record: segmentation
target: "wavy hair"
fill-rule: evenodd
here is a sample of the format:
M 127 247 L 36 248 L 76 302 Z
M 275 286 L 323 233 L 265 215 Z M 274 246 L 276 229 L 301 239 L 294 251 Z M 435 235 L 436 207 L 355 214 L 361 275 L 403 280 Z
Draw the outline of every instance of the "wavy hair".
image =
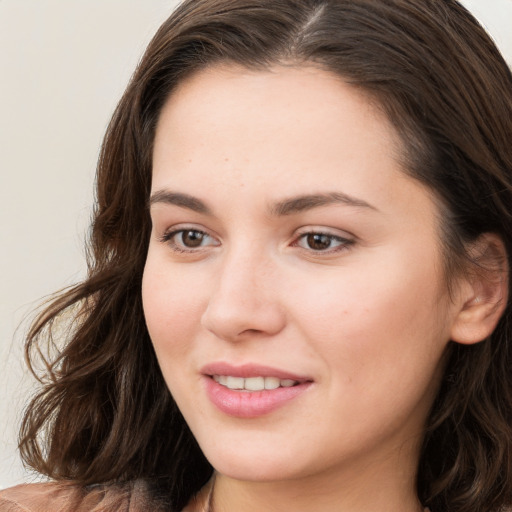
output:
M 440 204 L 447 279 L 467 263 L 464 247 L 484 232 L 496 232 L 504 241 L 511 267 L 512 243 L 512 74 L 496 47 L 477 21 L 455 0 L 185 0 L 159 29 L 148 47 L 109 124 L 98 163 L 95 211 L 89 241 L 88 275 L 85 281 L 55 297 L 36 318 L 27 337 L 26 352 L 31 369 L 38 375 L 43 386 L 27 408 L 20 433 L 20 449 L 26 464 L 56 480 L 74 480 L 82 485 L 146 480 L 173 508 L 180 509 L 211 475 L 212 469 L 201 452 L 164 383 L 145 324 L 141 301 L 141 282 L 150 232 L 148 207 L 155 128 L 162 106 L 177 84 L 196 71 L 219 62 L 233 63 L 252 69 L 266 69 L 274 65 L 314 65 L 334 73 L 361 90 L 385 112 L 402 138 L 404 169 L 435 192 Z M 487 340 L 472 346 L 450 344 L 446 371 L 428 421 L 417 476 L 418 496 L 436 512 L 495 512 L 512 503 L 512 320 L 510 300 L 495 332 Z M 35 367 L 43 362 L 42 375 Z

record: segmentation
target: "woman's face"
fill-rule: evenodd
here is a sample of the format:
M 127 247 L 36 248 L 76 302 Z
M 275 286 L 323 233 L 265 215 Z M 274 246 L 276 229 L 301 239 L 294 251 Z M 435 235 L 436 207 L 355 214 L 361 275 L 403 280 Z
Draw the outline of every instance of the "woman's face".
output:
M 404 173 L 399 164 L 400 144 L 393 128 L 362 94 L 327 72 L 312 68 L 275 68 L 268 72 L 253 72 L 226 66 L 202 71 L 181 84 L 166 103 L 158 124 L 154 149 L 151 213 L 153 229 L 143 281 L 143 299 L 147 324 L 165 380 L 204 453 L 219 472 L 236 478 L 259 480 L 289 479 L 349 469 L 416 463 L 418 441 L 442 371 L 442 358 L 457 312 L 445 289 L 436 204 L 427 189 Z

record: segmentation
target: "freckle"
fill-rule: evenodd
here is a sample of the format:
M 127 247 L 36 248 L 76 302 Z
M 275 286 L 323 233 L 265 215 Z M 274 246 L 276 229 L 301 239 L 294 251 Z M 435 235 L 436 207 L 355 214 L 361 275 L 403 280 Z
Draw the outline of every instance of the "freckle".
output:
M 229 158 L 227 157 L 223 160 L 226 162 L 230 161 L 229 160 Z

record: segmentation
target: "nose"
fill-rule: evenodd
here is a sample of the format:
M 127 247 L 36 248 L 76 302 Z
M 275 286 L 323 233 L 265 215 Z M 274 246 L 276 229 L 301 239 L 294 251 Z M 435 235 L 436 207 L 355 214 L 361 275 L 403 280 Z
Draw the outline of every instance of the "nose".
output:
M 286 320 L 285 312 L 279 299 L 278 281 L 270 259 L 251 257 L 247 257 L 247 253 L 238 253 L 226 258 L 219 273 L 216 277 L 212 293 L 201 319 L 202 325 L 217 337 L 229 341 L 237 341 L 253 336 L 268 337 L 278 334 L 284 327 Z

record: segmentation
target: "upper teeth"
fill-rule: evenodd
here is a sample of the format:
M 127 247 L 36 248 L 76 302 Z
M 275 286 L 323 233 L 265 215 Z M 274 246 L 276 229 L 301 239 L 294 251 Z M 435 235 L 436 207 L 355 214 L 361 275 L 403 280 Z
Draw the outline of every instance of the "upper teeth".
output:
M 219 375 L 214 375 L 213 379 L 220 384 L 232 390 L 243 390 L 254 391 L 271 390 L 280 387 L 292 387 L 298 382 L 290 379 L 281 379 L 274 377 L 253 377 L 247 378 Z

